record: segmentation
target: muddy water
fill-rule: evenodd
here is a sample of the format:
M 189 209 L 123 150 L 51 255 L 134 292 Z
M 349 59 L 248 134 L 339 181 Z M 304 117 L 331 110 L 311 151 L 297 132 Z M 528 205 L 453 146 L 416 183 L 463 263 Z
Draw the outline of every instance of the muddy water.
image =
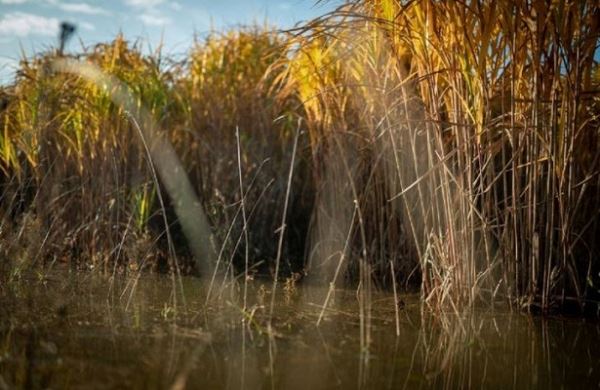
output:
M 257 280 L 249 282 L 245 315 L 239 286 L 220 291 L 222 298 L 205 305 L 206 287 L 195 278 L 183 278 L 174 290 L 171 278 L 147 275 L 139 278 L 112 279 L 95 275 L 54 272 L 3 284 L 0 288 L 0 388 L 102 389 L 107 388 L 179 389 L 188 388 L 308 389 L 353 388 L 393 389 L 436 388 L 598 388 L 600 381 L 600 325 L 583 320 L 534 318 L 500 309 L 434 316 L 422 311 L 416 296 L 403 296 L 398 312 L 400 337 L 396 337 L 395 300 L 389 293 L 374 293 L 370 300 L 372 310 L 365 309 L 355 291 L 335 290 L 330 310 L 325 310 L 320 326 L 316 326 L 326 292 L 324 288 L 286 285 L 275 296 L 274 315 L 269 328 L 270 282 Z

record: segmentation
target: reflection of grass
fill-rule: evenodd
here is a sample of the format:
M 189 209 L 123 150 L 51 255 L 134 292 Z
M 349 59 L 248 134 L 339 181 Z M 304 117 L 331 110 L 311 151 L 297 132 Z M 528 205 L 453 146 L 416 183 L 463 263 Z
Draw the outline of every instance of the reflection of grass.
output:
M 124 300 L 106 304 L 106 276 L 53 270 L 49 272 L 47 281 L 25 280 L 12 286 L 0 285 L 0 375 L 10 388 L 24 388 L 28 377 L 36 387 L 65 388 L 87 386 L 167 387 L 188 377 L 190 386 L 205 388 L 222 388 L 241 378 L 244 363 L 248 382 L 265 385 L 272 378 L 276 388 L 287 388 L 300 381 L 313 383 L 318 387 L 354 388 L 360 375 L 366 388 L 388 388 L 559 387 L 577 379 L 585 389 L 597 383 L 598 351 L 590 341 L 599 334 L 597 324 L 588 321 L 533 318 L 508 312 L 505 307 L 493 313 L 474 310 L 462 313 L 421 311 L 417 296 L 402 296 L 409 304 L 400 313 L 400 338 L 394 334 L 394 298 L 392 294 L 376 293 L 373 300 L 373 336 L 369 351 L 362 351 L 359 335 L 360 318 L 355 290 L 336 290 L 336 309 L 329 307 L 326 321 L 319 327 L 314 327 L 321 308 L 301 298 L 313 296 L 308 285 L 297 285 L 297 299 L 287 301 L 282 285 L 277 295 L 275 316 L 270 320 L 268 307 L 251 298 L 246 312 L 242 311 L 241 302 L 212 302 L 207 306 L 191 304 L 191 311 L 172 307 L 170 278 L 145 274 L 140 279 L 136 294 L 129 307 Z M 204 303 L 206 289 L 196 278 L 184 277 L 183 282 L 189 303 Z M 117 275 L 119 289 L 128 284 L 130 279 Z M 259 286 L 252 286 L 252 292 L 258 293 Z
M 446 3 L 422 0 L 403 5 L 391 0 L 356 1 L 288 36 L 254 28 L 214 35 L 196 43 L 183 63 L 173 63 L 159 54 L 145 56 L 119 36 L 112 43 L 97 45 L 78 57 L 127 85 L 135 99 L 129 112 L 111 100 L 106 88 L 72 74 L 55 73 L 50 65 L 57 55 L 49 54 L 22 61 L 15 84 L 2 88 L 0 117 L 1 221 L 2 255 L 21 265 L 65 263 L 109 271 L 148 268 L 192 270 L 191 260 L 177 265 L 172 256 L 188 255 L 183 237 L 188 229 L 175 201 L 161 209 L 161 195 L 171 195 L 164 173 L 157 189 L 147 153 L 129 117 L 146 110 L 156 124 L 157 135 L 172 144 L 216 234 L 218 259 L 229 273 L 265 260 L 262 271 L 293 273 L 303 268 L 305 251 L 309 278 L 319 273 L 333 287 L 347 276 L 358 281 L 363 343 L 369 345 L 372 280 L 409 286 L 420 282 L 423 300 L 433 307 L 454 309 L 503 296 L 528 309 L 569 308 L 598 298 L 600 248 L 596 239 L 600 225 L 600 172 L 598 110 L 599 71 L 593 59 L 598 35 L 597 11 L 591 2 L 536 3 L 531 5 L 509 2 Z M 300 138 L 295 166 L 290 168 L 296 124 L 305 135 Z M 164 225 L 171 225 L 176 254 L 170 253 Z M 284 248 L 275 238 L 281 233 Z

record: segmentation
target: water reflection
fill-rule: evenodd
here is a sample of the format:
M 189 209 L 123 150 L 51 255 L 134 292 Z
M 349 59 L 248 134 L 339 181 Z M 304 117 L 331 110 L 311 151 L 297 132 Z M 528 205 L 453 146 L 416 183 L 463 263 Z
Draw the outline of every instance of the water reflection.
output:
M 396 337 L 394 298 L 387 294 L 373 292 L 369 348 L 361 347 L 359 305 L 356 291 L 337 290 L 318 328 L 316 324 L 326 289 L 304 286 L 278 291 L 270 330 L 266 302 L 270 302 L 269 282 L 252 281 L 248 298 L 249 313 L 243 313 L 235 294 L 204 307 L 206 290 L 197 279 L 183 279 L 187 306 L 173 307 L 171 279 L 148 275 L 140 278 L 133 293 L 121 295 L 129 280 L 113 280 L 114 287 L 109 294 L 107 278 L 89 275 L 54 273 L 46 277 L 3 285 L 0 292 L 0 388 L 207 388 L 319 389 L 324 388 L 476 388 L 480 387 L 513 388 L 597 387 L 600 379 L 599 325 L 582 320 L 534 318 L 501 310 L 441 315 L 432 315 L 422 310 L 416 297 L 403 297 L 405 304 L 400 311 L 400 337 Z

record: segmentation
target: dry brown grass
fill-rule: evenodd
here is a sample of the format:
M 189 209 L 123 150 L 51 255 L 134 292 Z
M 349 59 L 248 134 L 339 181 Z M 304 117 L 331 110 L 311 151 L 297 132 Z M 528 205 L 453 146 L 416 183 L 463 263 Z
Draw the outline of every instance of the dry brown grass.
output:
M 330 173 L 336 169 L 345 172 L 350 190 L 337 196 L 345 197 L 347 217 L 355 204 L 357 219 L 338 218 L 353 241 L 354 257 L 385 268 L 387 255 L 406 267 L 405 244 L 409 239 L 420 263 L 423 299 L 434 306 L 458 307 L 503 296 L 530 310 L 594 306 L 598 299 L 598 256 L 599 188 L 598 77 L 594 56 L 599 35 L 598 10 L 591 2 L 532 3 L 479 1 L 466 3 L 422 1 L 403 3 L 391 0 L 353 2 L 299 32 L 294 45 L 299 47 L 291 64 L 289 82 L 303 101 L 309 122 L 317 180 L 322 187 L 345 180 Z M 329 191 L 320 197 L 326 206 Z M 335 161 L 344 161 L 348 161 L 335 169 Z
M 393 283 L 421 286 L 424 301 L 432 307 L 458 308 L 502 298 L 526 310 L 591 310 L 600 298 L 599 206 L 600 193 L 599 70 L 594 58 L 600 29 L 598 10 L 593 1 L 533 2 L 495 1 L 455 2 L 373 0 L 352 2 L 287 34 L 255 29 L 213 35 L 196 43 L 185 62 L 172 65 L 158 54 L 146 57 L 120 37 L 110 44 L 96 46 L 80 56 L 129 86 L 139 105 L 147 110 L 179 157 L 215 233 L 217 260 L 227 272 L 243 269 L 246 279 L 254 263 L 273 273 L 279 258 L 285 273 L 305 269 L 310 277 L 327 281 L 333 287 L 345 280 L 358 280 L 364 345 L 368 345 L 371 289 Z M 57 74 L 48 67 L 54 54 L 23 61 L 16 82 L 2 91 L 0 154 L 2 197 L 1 217 L 4 254 L 46 263 L 61 261 L 107 269 L 143 268 L 145 264 L 174 268 L 165 240 L 165 216 L 179 255 L 187 253 L 171 206 L 162 211 L 156 197 L 164 191 L 153 181 L 147 156 L 121 106 L 112 102 L 103 90 L 74 75 Z M 294 173 L 288 184 L 293 141 L 299 118 L 302 124 Z M 37 232 L 33 251 L 17 232 Z M 284 246 L 276 239 L 287 209 Z

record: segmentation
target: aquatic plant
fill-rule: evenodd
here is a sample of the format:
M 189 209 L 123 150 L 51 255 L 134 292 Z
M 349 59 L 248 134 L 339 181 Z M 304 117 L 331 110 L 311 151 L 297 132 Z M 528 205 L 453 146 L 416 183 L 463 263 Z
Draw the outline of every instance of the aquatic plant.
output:
M 406 267 L 406 242 L 410 240 L 420 266 L 422 298 L 433 306 L 458 307 L 503 296 L 529 310 L 542 310 L 595 307 L 598 296 L 598 253 L 599 194 L 598 67 L 594 59 L 599 34 L 598 9 L 590 2 L 522 2 L 501 1 L 452 2 L 375 0 L 352 2 L 298 31 L 288 82 L 304 102 L 313 151 L 318 189 L 333 185 L 348 206 L 333 220 L 342 226 L 334 253 L 347 250 L 345 236 L 356 250 L 354 257 L 384 271 L 389 257 Z M 330 191 L 318 193 L 331 214 L 345 206 L 327 201 Z M 345 194 L 339 190 L 339 182 L 349 182 Z M 324 237 L 329 240 L 334 236 L 325 229 Z M 334 167 L 341 157 L 344 162 L 341 168 Z M 356 218 L 347 219 L 354 207 Z
M 598 130 L 600 72 L 594 58 L 600 31 L 598 11 L 593 2 L 491 1 L 457 2 L 368 0 L 347 2 L 336 11 L 287 32 L 251 27 L 198 39 L 184 62 L 172 63 L 159 52 L 145 56 L 122 37 L 88 49 L 78 56 L 127 86 L 135 98 L 135 110 L 126 110 L 101 87 L 76 75 L 56 72 L 50 65 L 59 55 L 53 51 L 22 62 L 14 84 L 2 88 L 0 112 L 1 228 L 2 253 L 25 268 L 60 262 L 112 272 L 153 268 L 207 273 L 191 261 L 189 248 L 193 246 L 165 182 L 157 184 L 148 154 L 133 118 L 144 108 L 177 154 L 215 234 L 215 266 L 224 273 L 250 280 L 254 271 L 283 277 L 295 273 L 330 284 L 323 297 L 323 315 L 337 287 L 346 281 L 358 282 L 362 346 L 370 344 L 371 293 L 378 286 L 420 287 L 423 301 L 433 308 L 460 308 L 501 298 L 529 311 L 594 310 L 600 297 L 600 247 L 597 241 L 600 218 L 600 134 Z
M 280 36 L 270 30 L 249 29 L 223 35 L 215 34 L 196 44 L 185 63 L 170 63 L 158 53 L 142 55 L 137 45 L 130 46 L 121 35 L 112 43 L 99 45 L 74 58 L 65 58 L 52 52 L 30 60 L 25 59 L 13 86 L 7 88 L 7 106 L 2 113 L 3 218 L 6 254 L 12 257 L 24 243 L 21 236 L 36 236 L 23 217 L 28 216 L 41 226 L 45 239 L 34 240 L 34 253 L 16 257 L 42 259 L 45 264 L 61 261 L 93 268 L 100 266 L 105 270 L 138 270 L 147 266 L 184 270 L 193 265 L 186 247 L 193 247 L 195 240 L 181 238 L 179 224 L 185 229 L 182 212 L 174 214 L 179 204 L 161 171 L 161 154 L 160 137 L 166 137 L 185 165 L 185 174 L 191 181 L 209 215 L 211 226 L 224 227 L 215 230 L 224 269 L 230 269 L 233 260 L 252 252 L 252 262 L 275 257 L 278 245 L 255 237 L 274 233 L 280 223 L 280 209 L 275 207 L 284 197 L 287 179 L 279 179 L 280 164 L 288 164 L 297 119 L 290 102 L 269 96 L 274 71 L 265 76 L 267 67 L 283 54 Z M 239 135 L 240 176 L 247 186 L 240 194 L 236 156 L 236 131 Z M 240 203 L 249 206 L 247 221 L 239 218 Z M 291 234 L 302 235 L 302 224 L 286 229 Z M 158 188 L 153 172 L 156 164 L 163 183 Z M 302 184 L 302 175 L 294 175 L 295 186 Z M 154 126 L 157 137 L 144 137 Z M 281 250 L 288 254 L 287 243 L 297 241 L 287 240 Z M 193 267 L 207 273 L 200 262 Z M 176 265 L 175 256 L 180 256 L 183 263 Z M 124 88 L 130 91 L 125 95 L 118 91 Z M 164 208 L 161 197 L 169 201 Z M 243 231 L 249 238 L 242 242 Z M 302 210 L 295 209 L 296 215 L 302 215 Z

